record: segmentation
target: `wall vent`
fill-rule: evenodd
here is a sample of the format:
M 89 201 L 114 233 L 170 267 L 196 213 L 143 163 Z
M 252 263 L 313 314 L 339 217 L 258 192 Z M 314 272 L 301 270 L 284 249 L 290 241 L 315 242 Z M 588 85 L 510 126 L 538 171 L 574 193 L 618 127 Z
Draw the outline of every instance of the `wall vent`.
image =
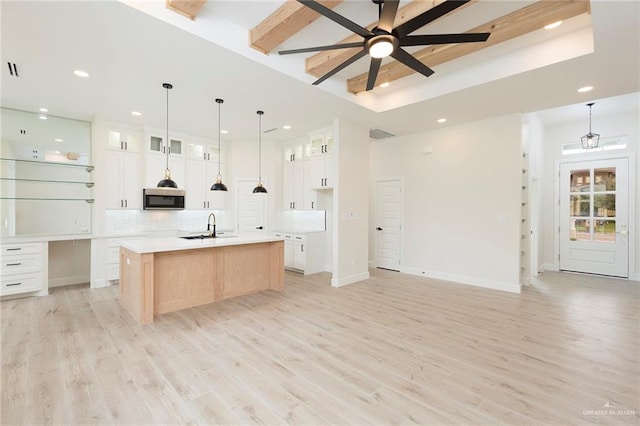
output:
M 17 66 L 16 64 L 11 62 L 7 62 L 9 69 L 10 75 L 11 75 L 15 77 L 19 77 Z
M 267 133 L 268 133 L 278 130 L 277 128 L 270 128 L 272 129 L 268 129 L 264 131 L 262 132 L 266 134 Z
M 392 137 L 396 135 L 381 129 L 370 129 L 369 132 L 369 138 L 377 140 L 378 139 L 382 139 Z

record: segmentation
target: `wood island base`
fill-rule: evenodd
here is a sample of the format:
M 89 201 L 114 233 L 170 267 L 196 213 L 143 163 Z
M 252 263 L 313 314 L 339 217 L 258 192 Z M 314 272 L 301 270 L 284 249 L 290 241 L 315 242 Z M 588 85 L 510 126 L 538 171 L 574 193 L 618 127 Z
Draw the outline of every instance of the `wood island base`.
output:
M 120 303 L 138 322 L 145 324 L 153 322 L 154 316 L 216 301 L 266 290 L 282 291 L 284 287 L 284 241 L 267 242 L 149 253 L 139 253 L 124 247 L 120 247 Z

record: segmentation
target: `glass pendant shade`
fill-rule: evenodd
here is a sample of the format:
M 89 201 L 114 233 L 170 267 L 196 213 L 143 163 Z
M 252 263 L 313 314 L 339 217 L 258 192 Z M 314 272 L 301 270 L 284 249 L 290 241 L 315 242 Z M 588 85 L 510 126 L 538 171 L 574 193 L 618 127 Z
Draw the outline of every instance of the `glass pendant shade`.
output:
M 218 105 L 218 173 L 216 178 L 216 182 L 211 186 L 210 190 L 215 191 L 228 191 L 228 189 L 224 183 L 222 183 L 222 179 L 220 171 L 220 163 L 221 151 L 220 147 L 221 141 L 221 132 L 220 115 L 221 105 L 225 100 L 218 98 L 214 100 Z
M 257 113 L 259 117 L 259 180 L 257 186 L 253 189 L 252 193 L 267 193 L 266 189 L 263 185 L 261 177 L 261 136 L 262 132 L 261 127 L 261 123 L 262 115 L 265 113 L 262 111 L 257 111 Z
M 592 132 L 591 129 L 591 109 L 594 103 L 590 103 L 586 105 L 589 106 L 589 133 L 581 137 L 582 147 L 584 149 L 593 149 L 598 147 L 600 135 Z
M 169 167 L 169 150 L 167 147 L 166 152 L 166 162 L 165 177 L 158 182 L 157 187 L 168 188 L 178 188 L 177 183 L 171 179 Z M 163 88 L 165 88 L 167 93 L 167 100 L 166 104 L 167 110 L 167 119 L 166 121 L 167 125 L 166 142 L 168 147 L 169 141 L 169 91 L 173 86 L 168 83 L 163 83 Z

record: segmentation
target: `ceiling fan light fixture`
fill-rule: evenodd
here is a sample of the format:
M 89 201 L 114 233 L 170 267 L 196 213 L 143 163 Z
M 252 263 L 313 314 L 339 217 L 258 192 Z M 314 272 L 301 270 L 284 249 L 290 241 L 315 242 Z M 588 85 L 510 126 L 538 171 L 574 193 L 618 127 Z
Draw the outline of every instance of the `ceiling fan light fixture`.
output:
M 365 42 L 365 49 L 370 56 L 377 59 L 383 58 L 387 57 L 393 53 L 399 44 L 398 39 L 391 35 L 378 35 L 371 38 Z
M 586 105 L 589 107 L 589 132 L 585 135 L 581 137 L 582 147 L 584 149 L 593 149 L 598 147 L 600 135 L 592 132 L 591 129 L 591 109 L 594 104 L 593 102 Z

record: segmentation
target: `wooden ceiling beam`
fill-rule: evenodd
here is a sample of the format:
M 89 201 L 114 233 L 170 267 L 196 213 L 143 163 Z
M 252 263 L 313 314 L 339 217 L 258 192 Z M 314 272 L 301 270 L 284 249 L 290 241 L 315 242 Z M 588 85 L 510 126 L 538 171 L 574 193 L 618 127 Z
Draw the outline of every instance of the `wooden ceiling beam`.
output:
M 320 52 L 306 59 L 305 64 L 305 68 L 306 72 L 316 77 L 321 77 L 357 53 L 361 48 L 352 48 L 350 49 L 333 50 Z M 444 2 L 444 0 L 434 0 L 428 1 L 420 0 L 416 0 L 398 10 L 394 24 L 394 28 L 403 23 L 419 15 Z M 354 34 L 334 44 L 350 43 L 362 41 L 362 37 Z M 472 0 L 451 13 L 460 10 L 478 0 Z M 378 20 L 365 27 L 370 30 L 378 24 Z
M 255 49 L 266 54 L 270 53 L 274 49 L 288 39 L 320 17 L 321 15 L 309 8 L 294 0 L 287 0 L 285 3 L 250 31 L 250 46 Z M 320 0 L 318 2 L 331 10 L 344 0 Z
M 171 10 L 176 12 L 192 20 L 195 20 L 195 18 L 205 4 L 207 0 L 166 0 L 166 7 Z
M 542 28 L 548 24 L 590 12 L 588 0 L 547 1 L 549 0 L 535 3 L 472 29 L 467 32 L 490 32 L 491 36 L 486 42 L 431 46 L 412 54 L 417 59 L 430 67 L 433 67 L 469 54 Z M 400 62 L 394 61 L 381 67 L 376 81 L 385 82 L 394 81 L 414 73 L 414 71 Z M 368 74 L 364 73 L 347 80 L 347 90 L 355 94 L 365 91 Z

